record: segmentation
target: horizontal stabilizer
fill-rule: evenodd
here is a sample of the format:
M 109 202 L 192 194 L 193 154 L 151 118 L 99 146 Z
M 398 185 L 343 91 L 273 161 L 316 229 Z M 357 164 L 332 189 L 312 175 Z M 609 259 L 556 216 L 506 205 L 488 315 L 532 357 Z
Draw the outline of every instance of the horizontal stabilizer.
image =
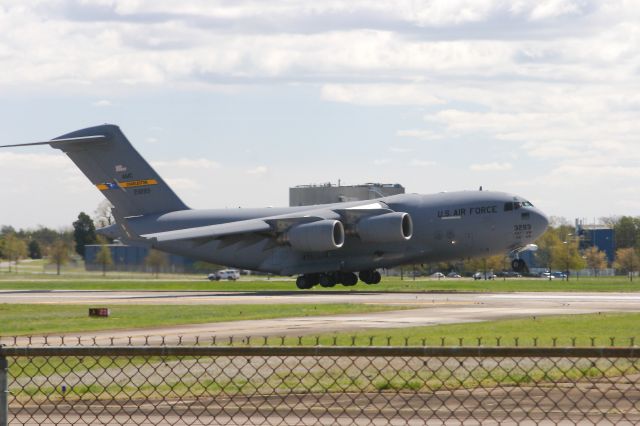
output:
M 85 136 L 81 137 L 69 138 L 54 139 L 49 141 L 43 142 L 36 142 L 20 144 L 0 145 L 0 148 L 21 147 L 33 146 L 46 145 L 50 145 L 55 148 L 59 145 L 66 144 L 83 142 L 104 141 L 108 138 L 104 135 L 93 135 L 91 136 Z

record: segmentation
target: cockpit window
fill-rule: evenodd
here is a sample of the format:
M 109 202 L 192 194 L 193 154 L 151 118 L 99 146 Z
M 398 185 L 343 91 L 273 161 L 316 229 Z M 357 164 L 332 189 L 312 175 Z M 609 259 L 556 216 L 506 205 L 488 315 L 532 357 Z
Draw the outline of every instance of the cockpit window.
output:
M 517 210 L 523 207 L 533 207 L 532 203 L 528 201 L 523 201 L 521 202 L 517 201 L 515 202 L 509 202 L 505 203 L 504 207 L 504 211 L 510 211 Z

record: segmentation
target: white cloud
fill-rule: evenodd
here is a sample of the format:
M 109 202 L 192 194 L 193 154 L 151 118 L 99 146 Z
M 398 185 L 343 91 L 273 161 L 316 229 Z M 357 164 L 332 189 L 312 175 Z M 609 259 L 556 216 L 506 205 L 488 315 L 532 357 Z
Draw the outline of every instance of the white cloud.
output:
M 573 0 L 544 0 L 542 1 L 537 1 L 530 13 L 530 18 L 533 20 L 540 20 L 550 18 L 554 18 L 565 15 L 580 12 L 580 7 L 578 2 Z
M 436 162 L 428 160 L 413 159 L 410 163 L 412 166 L 421 167 L 428 167 L 436 165 Z
M 0 167 L 3 173 L 8 173 L 12 168 L 13 170 L 22 169 L 39 170 L 46 169 L 50 170 L 55 169 L 63 169 L 72 170 L 75 166 L 65 155 L 47 154 L 18 153 L 9 151 L 0 152 Z
M 177 190 L 193 191 L 194 190 L 200 189 L 203 187 L 193 179 L 187 178 L 166 178 L 165 181 L 172 189 Z
M 167 161 L 152 161 L 152 166 L 165 169 L 183 168 L 194 169 L 208 169 L 217 168 L 220 166 L 217 162 L 203 158 L 197 159 L 181 158 L 177 160 Z
M 93 106 L 98 107 L 108 107 L 113 105 L 111 101 L 104 99 L 100 100 L 99 100 L 93 103 Z
M 513 166 L 509 163 L 491 162 L 492 163 L 474 164 L 470 165 L 470 170 L 474 171 L 483 172 L 496 172 L 507 171 L 512 170 Z
M 344 148 L 343 111 L 355 111 L 349 126 L 347 157 L 354 152 L 374 153 L 350 164 L 349 179 L 401 181 L 429 191 L 474 186 L 477 176 L 466 165 L 487 172 L 519 169 L 520 181 L 491 180 L 498 172 L 481 176 L 486 186 L 529 191 L 547 201 L 552 215 L 574 209 L 618 208 L 623 212 L 636 214 L 610 194 L 609 187 L 640 185 L 635 169 L 640 159 L 637 136 L 640 132 L 640 82 L 640 9 L 633 1 L 565 0 L 396 0 L 328 0 L 321 2 L 270 1 L 140 0 L 121 2 L 110 0 L 4 0 L 0 9 L 0 86 L 7 112 L 27 99 L 37 104 L 39 97 L 54 99 L 60 107 L 126 105 L 126 114 L 118 108 L 86 108 L 82 120 L 122 119 L 139 124 L 138 135 L 169 160 L 153 163 L 186 190 L 193 200 L 206 200 L 198 183 L 212 180 L 219 165 L 198 159 L 183 159 L 175 146 L 157 143 L 168 138 L 175 127 L 192 125 L 192 117 L 214 110 L 220 103 L 275 106 L 265 117 L 290 117 L 294 126 L 274 118 L 264 129 L 280 126 L 287 129 L 269 151 L 255 142 L 258 131 L 251 127 L 253 108 L 230 119 L 247 120 L 247 133 L 233 133 L 246 164 L 223 169 L 256 193 L 253 199 L 267 199 L 273 185 L 255 192 L 256 175 L 275 179 L 279 168 L 259 166 L 247 171 L 247 164 L 282 164 L 280 143 L 288 153 L 300 148 L 301 135 L 298 118 L 318 114 L 318 128 L 304 127 L 314 144 L 321 140 L 332 153 Z M 54 166 L 45 157 L 0 157 L 0 179 L 14 196 L 30 189 L 5 173 L 80 190 L 82 176 L 63 155 Z M 455 169 L 444 183 L 421 157 Z M 177 104 L 153 105 L 149 100 L 159 93 L 176 94 Z M 51 179 L 37 168 L 62 170 L 65 182 Z M 25 125 L 17 119 L 2 130 L 22 137 L 15 127 Z M 323 168 L 317 179 L 334 178 L 337 172 Z M 606 200 L 594 207 L 585 202 L 595 194 Z M 290 181 L 306 180 L 307 170 L 300 168 Z M 424 165 L 419 178 L 411 166 Z M 576 202 L 565 202 L 569 188 Z M 212 93 L 211 100 L 202 101 L 202 93 Z
M 413 150 L 412 148 L 396 146 L 391 146 L 389 149 L 389 151 L 402 154 L 412 152 Z
M 247 170 L 246 173 L 252 175 L 263 175 L 267 173 L 268 172 L 268 168 L 265 166 L 257 166 L 257 167 Z
M 425 140 L 433 140 L 442 139 L 442 135 L 438 133 L 431 130 L 419 129 L 412 129 L 408 130 L 401 130 L 397 131 L 397 135 L 401 137 L 407 137 L 420 139 Z
M 362 105 L 432 105 L 444 103 L 443 101 L 435 96 L 430 92 L 429 87 L 413 85 L 387 84 L 368 84 L 342 85 L 331 84 L 323 86 L 321 95 L 323 99 L 338 102 L 350 103 Z
M 374 159 L 372 163 L 374 164 L 372 165 L 379 166 L 388 164 L 392 161 L 389 159 Z

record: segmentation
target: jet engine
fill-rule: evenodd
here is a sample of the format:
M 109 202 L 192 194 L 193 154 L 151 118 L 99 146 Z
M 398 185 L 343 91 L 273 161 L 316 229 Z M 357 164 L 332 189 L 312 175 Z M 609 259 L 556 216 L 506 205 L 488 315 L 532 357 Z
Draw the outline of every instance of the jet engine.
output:
M 292 227 L 286 235 L 286 239 L 293 248 L 300 251 L 313 252 L 317 252 L 340 249 L 343 245 L 345 240 L 345 235 L 344 228 L 341 222 L 336 220 L 322 220 L 314 222 L 301 224 Z
M 393 212 L 364 218 L 359 221 L 356 226 L 356 232 L 360 237 L 363 242 L 386 243 L 401 242 L 409 240 L 412 236 L 413 230 L 413 223 L 411 217 L 408 213 L 398 212 Z

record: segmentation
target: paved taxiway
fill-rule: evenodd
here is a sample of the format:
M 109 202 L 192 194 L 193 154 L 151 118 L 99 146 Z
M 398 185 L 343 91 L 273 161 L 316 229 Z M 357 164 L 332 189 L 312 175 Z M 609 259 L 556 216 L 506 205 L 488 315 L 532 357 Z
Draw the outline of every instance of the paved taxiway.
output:
M 0 303 L 69 304 L 79 304 L 116 309 L 119 304 L 152 304 L 175 305 L 202 304 L 312 304 L 335 303 L 374 304 L 402 307 L 406 309 L 383 312 L 282 318 L 276 319 L 238 321 L 174 326 L 118 331 L 94 332 L 80 336 L 85 342 L 95 338 L 99 344 L 112 339 L 114 344 L 145 343 L 146 336 L 173 336 L 164 343 L 171 344 L 180 335 L 183 343 L 195 340 L 197 336 L 235 337 L 285 335 L 298 335 L 377 328 L 398 328 L 484 321 L 533 316 L 594 313 L 599 312 L 640 312 L 640 294 L 632 293 L 399 293 L 355 292 L 223 292 L 197 291 L 0 291 Z

